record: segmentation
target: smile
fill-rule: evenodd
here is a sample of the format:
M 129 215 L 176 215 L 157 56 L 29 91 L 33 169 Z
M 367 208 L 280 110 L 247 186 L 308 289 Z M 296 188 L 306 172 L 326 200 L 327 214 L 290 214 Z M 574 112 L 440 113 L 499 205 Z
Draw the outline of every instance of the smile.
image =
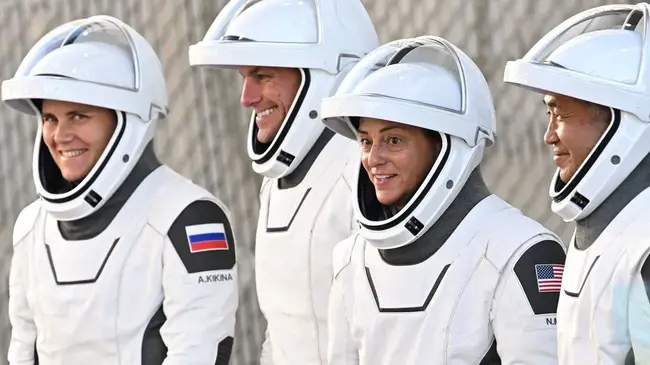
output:
M 278 108 L 269 108 L 257 113 L 256 114 L 256 121 L 259 121 L 273 113 Z
M 388 183 L 397 175 L 393 174 L 385 174 L 381 175 L 374 175 L 374 184 L 377 186 L 383 185 Z
M 72 158 L 77 157 L 83 154 L 88 150 L 86 149 L 75 149 L 77 150 L 61 151 L 60 150 L 60 154 L 65 158 Z

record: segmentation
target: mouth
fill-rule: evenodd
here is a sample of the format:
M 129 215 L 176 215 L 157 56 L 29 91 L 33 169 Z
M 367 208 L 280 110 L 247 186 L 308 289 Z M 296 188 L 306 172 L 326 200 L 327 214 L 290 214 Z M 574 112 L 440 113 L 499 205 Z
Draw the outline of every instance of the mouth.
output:
M 569 156 L 569 154 L 567 153 L 554 153 L 553 158 L 553 160 L 558 167 L 561 167 L 566 160 Z
M 59 154 L 65 159 L 72 159 L 80 156 L 84 154 L 89 150 L 85 149 L 75 149 L 73 150 L 59 151 Z
M 273 107 L 273 108 L 264 109 L 264 110 L 257 112 L 256 111 L 256 116 L 255 118 L 257 123 L 258 123 L 262 122 L 265 118 L 274 113 L 277 109 L 277 107 Z
M 381 186 L 387 184 L 393 180 L 397 175 L 395 174 L 380 174 L 378 175 L 373 175 L 373 181 L 375 186 Z

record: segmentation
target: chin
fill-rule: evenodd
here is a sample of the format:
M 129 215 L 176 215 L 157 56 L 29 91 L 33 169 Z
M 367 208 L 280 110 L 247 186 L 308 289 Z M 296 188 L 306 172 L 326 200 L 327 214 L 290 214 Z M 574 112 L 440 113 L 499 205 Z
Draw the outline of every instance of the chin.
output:
M 269 136 L 265 133 L 262 134 L 258 133 L 257 138 L 258 142 L 259 142 L 263 144 L 269 144 L 272 140 L 272 138 L 268 137 Z
M 69 176 L 64 176 L 64 178 L 67 182 L 71 183 L 73 182 L 82 180 L 82 178 L 75 175 L 71 175 Z
M 397 201 L 397 199 L 390 196 L 379 195 L 378 194 L 377 199 L 381 204 L 388 206 L 390 206 L 396 203 Z
M 68 172 L 66 173 L 62 173 L 63 178 L 67 181 L 69 182 L 73 182 L 83 180 L 83 179 L 87 174 L 82 173 Z
M 560 171 L 559 177 L 562 182 L 564 183 L 568 183 L 571 178 L 573 177 L 574 173 L 566 173 L 562 171 Z

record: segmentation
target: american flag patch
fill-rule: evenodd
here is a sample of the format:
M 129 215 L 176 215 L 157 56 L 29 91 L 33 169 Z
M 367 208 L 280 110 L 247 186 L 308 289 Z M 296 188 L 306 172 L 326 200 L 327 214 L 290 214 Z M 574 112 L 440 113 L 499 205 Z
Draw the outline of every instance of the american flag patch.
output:
M 542 293 L 550 293 L 555 292 L 559 293 L 561 288 L 561 283 L 564 269 L 564 265 L 560 264 L 536 264 L 535 267 L 538 286 L 538 291 Z

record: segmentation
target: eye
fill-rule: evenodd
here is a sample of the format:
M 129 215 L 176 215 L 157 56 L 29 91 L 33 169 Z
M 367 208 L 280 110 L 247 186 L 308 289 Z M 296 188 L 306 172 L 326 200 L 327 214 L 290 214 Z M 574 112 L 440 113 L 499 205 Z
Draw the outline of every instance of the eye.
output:
M 43 124 L 44 123 L 55 123 L 58 121 L 55 118 L 49 115 L 46 115 L 42 117 Z
M 88 116 L 80 113 L 77 113 L 72 116 L 73 121 L 74 120 L 79 121 L 84 120 L 88 118 Z
M 389 144 L 390 145 L 399 145 L 402 141 L 403 140 L 399 137 L 389 137 L 387 140 L 387 141 Z
M 254 76 L 255 79 L 259 81 L 267 80 L 267 79 L 271 78 L 271 76 L 270 74 L 262 73 L 256 73 Z

